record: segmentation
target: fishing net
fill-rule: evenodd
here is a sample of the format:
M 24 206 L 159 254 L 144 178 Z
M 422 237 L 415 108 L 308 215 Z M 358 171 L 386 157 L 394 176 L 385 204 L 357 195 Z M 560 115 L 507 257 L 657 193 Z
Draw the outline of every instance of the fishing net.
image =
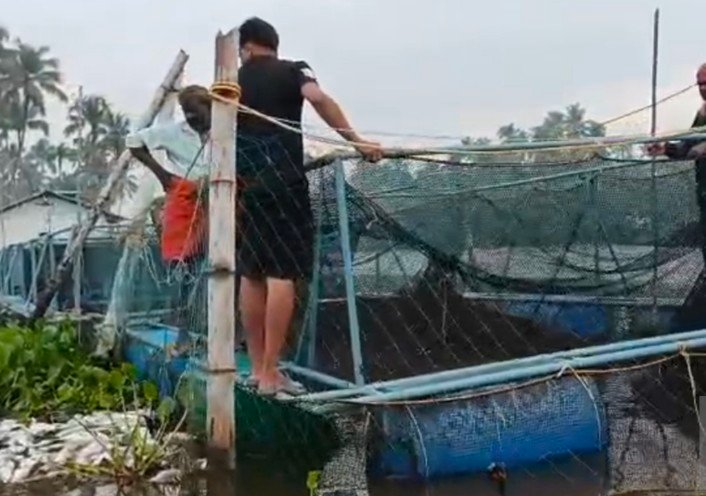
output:
M 431 156 L 385 161 L 374 166 L 349 159 L 332 164 L 314 160 L 307 176 L 311 217 L 301 196 L 286 198 L 286 209 L 271 202 L 293 190 L 272 184 L 265 173 L 242 189 L 261 188 L 245 202 L 238 249 L 255 242 L 251 255 L 286 272 L 301 262 L 307 280 L 296 286 L 296 308 L 282 369 L 309 389 L 301 399 L 264 397 L 245 381 L 250 367 L 240 311 L 236 331 L 237 364 L 241 374 L 236 393 L 238 444 L 241 454 L 276 456 L 307 470 L 321 469 L 343 444 L 365 440 L 367 473 L 377 478 L 432 479 L 482 472 L 478 485 L 507 486 L 546 477 L 572 492 L 588 488 L 603 492 L 700 489 L 698 410 L 705 372 L 699 334 L 668 338 L 675 333 L 703 327 L 703 246 L 692 162 L 652 162 L 580 152 L 498 153 L 491 157 Z M 203 255 L 168 264 L 161 255 L 158 214 L 127 237 L 113 288 L 111 329 L 119 329 L 129 359 L 143 364 L 146 373 L 159 375 L 164 392 L 175 390 L 189 369 L 188 397 L 196 424 L 205 420 L 205 358 L 208 321 L 208 265 Z M 341 435 L 342 418 L 355 419 L 357 441 Z M 311 224 L 311 231 L 291 229 L 292 219 Z M 252 156 L 240 154 L 237 165 L 247 171 Z M 257 144 L 271 156 L 272 143 Z M 268 213 L 253 221 L 255 207 Z M 311 260 L 300 251 L 310 244 Z M 432 375 L 456 370 L 454 377 Z

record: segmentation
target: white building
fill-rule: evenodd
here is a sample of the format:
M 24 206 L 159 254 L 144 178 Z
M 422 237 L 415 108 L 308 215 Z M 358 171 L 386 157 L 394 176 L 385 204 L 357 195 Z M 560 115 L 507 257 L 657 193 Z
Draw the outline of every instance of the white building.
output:
M 90 207 L 81 201 L 75 192 L 59 192 L 44 190 L 0 209 L 0 250 L 5 247 L 25 243 L 38 238 L 45 234 L 56 233 L 59 238 L 70 237 L 72 227 L 89 214 Z M 111 215 L 107 217 L 103 215 L 98 220 L 97 225 L 114 224 L 121 219 Z

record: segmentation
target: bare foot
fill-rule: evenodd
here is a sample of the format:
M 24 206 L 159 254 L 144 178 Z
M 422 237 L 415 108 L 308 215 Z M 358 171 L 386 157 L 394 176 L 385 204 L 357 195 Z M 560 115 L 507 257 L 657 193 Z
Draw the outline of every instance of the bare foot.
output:
M 259 393 L 263 395 L 274 395 L 280 392 L 292 395 L 297 395 L 302 394 L 306 391 L 302 385 L 294 381 L 287 376 L 283 374 L 279 370 L 273 375 L 263 376 L 259 384 L 258 389 Z

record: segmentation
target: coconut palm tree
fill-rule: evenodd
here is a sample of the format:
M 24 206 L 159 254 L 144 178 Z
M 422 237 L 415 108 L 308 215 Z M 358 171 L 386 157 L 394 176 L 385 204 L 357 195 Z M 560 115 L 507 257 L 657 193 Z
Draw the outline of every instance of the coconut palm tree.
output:
M 104 123 L 105 129 L 105 135 L 100 143 L 112 154 L 113 159 L 117 159 L 125 149 L 125 139 L 130 131 L 130 121 L 125 115 L 119 112 L 114 112 L 108 107 L 106 114 Z
M 19 157 L 22 149 L 24 136 L 27 130 L 36 130 L 41 132 L 46 136 L 49 132 L 49 127 L 47 122 L 43 118 L 43 114 L 40 109 L 31 102 L 25 107 L 25 103 L 19 100 L 13 98 L 5 102 L 2 113 L 0 116 L 0 127 L 8 136 L 8 140 L 14 133 L 15 141 L 9 143 L 9 147 L 12 148 L 14 154 Z
M 577 103 L 568 106 L 565 110 L 564 115 L 564 133 L 566 138 L 572 138 L 591 137 L 604 136 L 605 132 L 605 127 L 594 121 L 585 119 L 586 110 Z
M 23 161 L 22 151 L 23 140 L 27 130 L 36 130 L 48 136 L 49 128 L 47 122 L 43 119 L 39 108 L 31 103 L 25 110 L 22 102 L 16 99 L 10 99 L 3 107 L 3 112 L 0 118 L 0 126 L 8 136 L 9 145 L 7 149 L 10 159 L 5 167 L 6 171 L 4 175 L 5 184 L 15 184 L 23 177 L 29 191 L 36 189 L 37 185 L 36 163 Z M 14 135 L 15 141 L 10 141 L 9 137 Z
M 4 88 L 3 93 L 4 97 L 3 108 L 7 103 L 7 99 L 14 99 L 19 102 L 20 120 L 20 127 L 18 132 L 16 153 L 18 157 L 23 153 L 30 121 L 46 114 L 45 100 L 45 94 L 49 94 L 62 101 L 66 101 L 66 96 L 60 86 L 61 78 L 58 59 L 48 56 L 49 48 L 45 46 L 36 48 L 17 39 L 17 48 L 11 55 L 0 58 L 0 88 Z
M 64 130 L 64 135 L 68 137 L 73 137 L 74 144 L 80 147 L 85 146 L 97 145 L 107 132 L 106 127 L 107 116 L 110 111 L 106 100 L 100 96 L 92 95 L 85 97 L 80 97 L 69 107 L 68 119 L 69 123 Z

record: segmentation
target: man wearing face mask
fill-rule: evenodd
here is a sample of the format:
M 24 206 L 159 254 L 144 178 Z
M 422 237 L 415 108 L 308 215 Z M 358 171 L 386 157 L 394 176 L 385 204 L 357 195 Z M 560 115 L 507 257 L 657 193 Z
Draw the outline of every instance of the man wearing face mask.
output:
M 237 173 L 249 186 L 242 191 L 243 212 L 237 267 L 241 280 L 239 300 L 243 325 L 253 370 L 251 382 L 262 394 L 299 393 L 302 389 L 277 369 L 295 308 L 295 283 L 310 276 L 312 268 L 314 230 L 307 178 L 305 174 L 302 135 L 241 109 L 238 115 Z M 239 27 L 240 55 L 243 63 L 239 70 L 238 81 L 242 91 L 241 104 L 260 113 L 279 119 L 288 126 L 300 130 L 303 102 L 308 101 L 320 117 L 372 163 L 383 157 L 380 145 L 363 139 L 353 130 L 337 102 L 322 90 L 310 66 L 306 62 L 285 60 L 278 57 L 279 37 L 274 27 L 262 19 L 250 18 Z

